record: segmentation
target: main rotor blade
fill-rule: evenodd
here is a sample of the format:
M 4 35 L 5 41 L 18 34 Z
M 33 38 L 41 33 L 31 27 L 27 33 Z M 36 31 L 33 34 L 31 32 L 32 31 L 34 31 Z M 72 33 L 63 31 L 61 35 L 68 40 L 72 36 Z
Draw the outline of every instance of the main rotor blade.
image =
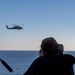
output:
M 15 26 L 17 25 L 13 23 L 12 23 L 11 24 Z

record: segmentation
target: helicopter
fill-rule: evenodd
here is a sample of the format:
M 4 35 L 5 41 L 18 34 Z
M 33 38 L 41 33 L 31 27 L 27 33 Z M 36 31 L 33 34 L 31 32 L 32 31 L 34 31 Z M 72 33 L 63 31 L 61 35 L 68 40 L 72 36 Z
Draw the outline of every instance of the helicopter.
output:
M 13 25 L 15 26 L 11 27 L 8 27 L 8 25 L 6 25 L 6 28 L 10 30 L 11 29 L 16 29 L 20 30 L 24 28 L 18 25 L 14 24 Z

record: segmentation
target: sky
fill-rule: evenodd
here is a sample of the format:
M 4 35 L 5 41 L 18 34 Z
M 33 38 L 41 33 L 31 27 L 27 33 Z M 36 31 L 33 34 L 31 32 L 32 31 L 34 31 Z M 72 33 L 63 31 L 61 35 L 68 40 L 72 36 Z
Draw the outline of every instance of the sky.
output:
M 40 49 L 40 45 L 42 40 L 47 37 L 54 37 L 58 43 L 63 44 L 64 46 L 64 50 L 68 50 L 70 51 L 75 50 L 75 0 L 0 0 L 0 50 L 38 50 Z M 11 24 L 13 23 L 21 26 L 24 28 L 21 30 L 10 30 L 6 28 L 6 24 L 7 25 L 10 27 L 14 26 Z

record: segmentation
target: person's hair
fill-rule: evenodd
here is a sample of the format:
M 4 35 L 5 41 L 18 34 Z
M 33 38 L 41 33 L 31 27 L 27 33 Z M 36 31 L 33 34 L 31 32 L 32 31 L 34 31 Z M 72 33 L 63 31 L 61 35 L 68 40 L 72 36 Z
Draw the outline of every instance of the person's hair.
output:
M 52 37 L 48 37 L 48 38 L 43 39 L 40 47 L 42 48 L 40 50 L 44 51 L 43 52 L 43 53 L 48 54 L 52 54 L 57 52 L 58 51 L 57 46 L 58 44 L 56 40 Z

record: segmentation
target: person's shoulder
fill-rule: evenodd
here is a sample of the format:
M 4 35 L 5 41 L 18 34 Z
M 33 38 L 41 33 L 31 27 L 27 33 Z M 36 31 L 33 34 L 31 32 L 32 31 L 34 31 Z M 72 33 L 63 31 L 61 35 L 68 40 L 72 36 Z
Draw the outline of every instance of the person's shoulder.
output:
M 43 58 L 43 56 L 39 56 L 41 57 L 37 57 L 33 62 L 39 62 L 39 60 Z
M 64 59 L 67 61 L 69 62 L 67 63 L 71 63 L 74 64 L 75 62 L 75 57 L 73 55 L 69 54 L 63 54 Z
M 64 54 L 63 53 L 64 57 L 68 58 L 75 59 L 75 57 L 73 55 L 69 54 Z

